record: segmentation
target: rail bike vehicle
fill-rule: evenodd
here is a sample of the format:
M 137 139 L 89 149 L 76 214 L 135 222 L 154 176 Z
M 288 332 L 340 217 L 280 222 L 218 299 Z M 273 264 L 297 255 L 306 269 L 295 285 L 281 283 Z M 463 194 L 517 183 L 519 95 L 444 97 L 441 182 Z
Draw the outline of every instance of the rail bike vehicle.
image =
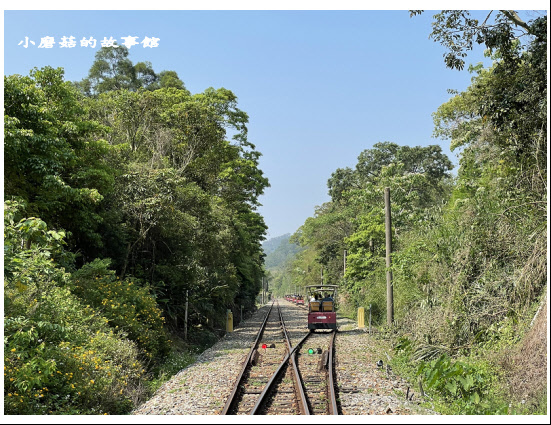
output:
M 325 285 L 314 285 L 306 286 L 305 288 L 307 292 L 309 301 L 308 318 L 308 329 L 312 332 L 317 329 L 337 329 L 337 321 L 335 307 L 335 302 L 337 289 L 337 285 Z

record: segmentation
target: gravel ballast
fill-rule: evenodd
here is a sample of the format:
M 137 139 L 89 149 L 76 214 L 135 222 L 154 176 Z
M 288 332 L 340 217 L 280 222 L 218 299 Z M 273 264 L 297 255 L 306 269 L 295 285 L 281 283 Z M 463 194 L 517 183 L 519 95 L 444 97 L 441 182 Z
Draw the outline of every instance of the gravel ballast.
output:
M 178 373 L 160 387 L 151 399 L 144 403 L 131 413 L 137 415 L 215 415 L 220 414 L 257 334 L 261 322 L 268 310 L 269 304 L 262 307 L 232 332 L 227 334 L 212 347 L 206 350 L 198 357 L 196 362 Z M 339 332 L 336 339 L 336 379 L 342 411 L 346 415 L 390 414 L 435 414 L 419 407 L 414 396 L 414 401 L 405 401 L 405 395 L 409 384 L 386 369 L 386 358 L 382 369 L 376 365 L 381 355 L 375 348 L 373 337 L 361 329 L 357 329 L 352 321 L 345 319 L 339 319 Z M 279 303 L 294 345 L 307 331 L 306 311 L 280 298 Z

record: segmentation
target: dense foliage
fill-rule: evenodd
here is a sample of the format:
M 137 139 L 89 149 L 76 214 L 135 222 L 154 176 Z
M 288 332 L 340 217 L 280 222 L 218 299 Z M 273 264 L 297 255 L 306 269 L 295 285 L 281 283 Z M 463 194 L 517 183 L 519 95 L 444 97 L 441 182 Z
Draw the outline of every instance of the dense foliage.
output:
M 457 93 L 434 113 L 435 135 L 450 140 L 452 150 L 459 152 L 460 160 L 456 178 L 450 175 L 451 163 L 438 146 L 415 147 L 399 146 L 391 142 L 378 143 L 361 153 L 355 167 L 335 170 L 328 182 L 331 201 L 317 208 L 314 216 L 307 219 L 292 238 L 305 248 L 288 268 L 289 286 L 318 283 L 322 266 L 325 280 L 340 286 L 341 313 L 353 315 L 358 306 L 371 306 L 375 323 L 386 326 L 386 276 L 383 189 L 388 186 L 391 192 L 393 253 L 392 258 L 395 321 L 392 331 L 408 340 L 408 352 L 398 350 L 407 361 L 421 363 L 417 373 L 429 388 L 447 399 L 459 400 L 453 413 L 479 413 L 506 412 L 502 404 L 490 404 L 482 398 L 489 397 L 494 369 L 479 373 L 468 364 L 449 360 L 462 355 L 475 357 L 480 350 L 494 351 L 518 343 L 545 291 L 547 275 L 547 96 L 546 15 L 524 24 L 513 11 L 501 11 L 491 25 L 471 19 L 467 11 L 444 11 L 435 16 L 432 37 L 450 50 L 444 59 L 450 68 L 462 68 L 465 51 L 472 47 L 472 42 L 485 43 L 494 61 L 492 67 L 471 66 L 472 84 L 463 92 Z M 528 39 L 522 44 L 516 29 L 519 25 Z M 342 263 L 345 249 L 347 253 L 346 274 Z
M 132 407 L 132 400 L 139 397 L 139 387 L 145 372 L 144 362 L 135 342 L 127 338 L 125 331 L 112 328 L 101 310 L 92 306 L 71 291 L 70 274 L 54 260 L 60 253 L 64 239 L 63 233 L 47 229 L 46 222 L 36 218 L 21 218 L 22 204 L 6 201 L 5 206 L 5 230 L 4 341 L 4 376 L 5 412 L 9 414 L 44 414 L 53 413 L 76 414 L 122 413 Z M 146 292 L 143 299 L 154 303 L 153 297 Z
M 226 309 L 255 309 L 255 298 L 260 289 L 264 255 L 260 246 L 267 228 L 257 210 L 259 197 L 268 183 L 258 166 L 259 153 L 247 138 L 248 115 L 237 107 L 237 97 L 230 90 L 209 88 L 202 93 L 190 94 L 173 70 L 156 74 L 148 63 L 132 64 L 125 49 L 101 48 L 86 80 L 79 83 L 65 82 L 62 69 L 34 69 L 29 76 L 12 75 L 5 77 L 5 364 L 6 413 L 122 413 L 143 398 L 144 374 L 156 367 L 171 348 L 168 331 L 183 335 L 186 301 L 189 307 L 188 324 L 190 338 L 197 337 L 196 329 L 222 330 Z

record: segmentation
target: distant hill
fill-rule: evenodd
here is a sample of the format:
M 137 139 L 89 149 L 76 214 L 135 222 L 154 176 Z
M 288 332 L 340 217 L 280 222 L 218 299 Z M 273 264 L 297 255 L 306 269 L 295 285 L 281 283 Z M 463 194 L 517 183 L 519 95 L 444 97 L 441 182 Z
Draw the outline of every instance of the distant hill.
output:
M 268 240 L 261 245 L 266 255 L 265 262 L 265 266 L 267 270 L 273 270 L 278 269 L 284 266 L 285 262 L 293 257 L 303 249 L 295 244 L 289 243 L 290 234 L 286 234 Z
M 268 255 L 273 252 L 278 248 L 282 241 L 288 241 L 290 237 L 290 233 L 288 233 L 281 236 L 275 237 L 268 240 L 262 243 L 262 248 L 265 254 Z

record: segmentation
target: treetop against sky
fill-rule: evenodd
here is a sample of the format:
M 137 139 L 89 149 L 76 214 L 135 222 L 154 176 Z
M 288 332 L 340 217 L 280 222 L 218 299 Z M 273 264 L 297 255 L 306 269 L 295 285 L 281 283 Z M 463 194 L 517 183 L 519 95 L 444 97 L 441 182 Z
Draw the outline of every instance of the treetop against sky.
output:
M 359 154 L 378 142 L 389 141 L 402 145 L 419 146 L 438 144 L 456 165 L 458 160 L 449 149 L 448 142 L 432 138 L 433 124 L 431 113 L 451 97 L 447 89 L 464 90 L 469 84 L 472 76 L 466 69 L 460 72 L 448 69 L 443 61 L 444 47 L 429 40 L 433 11 L 411 18 L 408 11 L 281 10 L 253 11 L 226 10 L 150 11 L 125 10 L 57 11 L 8 11 L 4 12 L 4 73 L 27 75 L 33 67 L 51 66 L 64 68 L 66 80 L 79 81 L 86 77 L 98 50 L 108 43 L 126 44 L 132 63 L 150 62 L 156 71 L 174 70 L 192 93 L 199 93 L 209 87 L 230 89 L 237 95 L 239 107 L 249 115 L 249 139 L 262 154 L 260 165 L 271 185 L 260 199 L 260 211 L 269 227 L 268 237 L 294 232 L 314 211 L 314 207 L 329 200 L 326 181 L 336 169 L 355 165 Z M 489 63 L 478 45 L 467 57 L 466 64 Z M 488 12 L 476 11 L 472 15 L 483 20 Z M 523 12 L 526 19 L 536 16 L 538 12 Z

